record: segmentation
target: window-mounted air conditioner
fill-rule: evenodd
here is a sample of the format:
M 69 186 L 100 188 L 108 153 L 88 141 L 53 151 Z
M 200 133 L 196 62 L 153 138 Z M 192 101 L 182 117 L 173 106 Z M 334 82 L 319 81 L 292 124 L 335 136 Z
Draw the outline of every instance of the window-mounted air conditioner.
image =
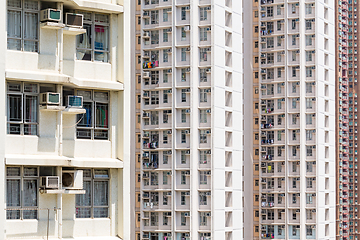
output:
M 60 22 L 61 20 L 61 14 L 62 16 L 61 10 L 53 9 L 48 8 L 50 9 L 45 9 L 40 11 L 40 21 L 42 22 L 49 21 Z
M 81 96 L 67 96 L 67 107 L 78 108 L 82 108 L 83 106 L 83 97 Z
M 40 186 L 46 189 L 59 189 L 59 177 L 57 176 L 45 176 L 40 178 Z
M 62 188 L 65 189 L 83 189 L 83 170 L 63 170 L 62 173 Z
M 191 213 L 188 212 L 184 213 L 184 215 L 185 217 L 189 217 L 191 215 L 189 214 Z
M 65 22 L 66 26 L 71 27 L 82 28 L 83 26 L 83 15 L 81 14 L 70 13 L 66 13 L 65 20 Z
M 41 93 L 40 96 L 40 104 L 53 105 L 60 105 L 60 93 L 55 93 L 48 92 L 44 93 Z

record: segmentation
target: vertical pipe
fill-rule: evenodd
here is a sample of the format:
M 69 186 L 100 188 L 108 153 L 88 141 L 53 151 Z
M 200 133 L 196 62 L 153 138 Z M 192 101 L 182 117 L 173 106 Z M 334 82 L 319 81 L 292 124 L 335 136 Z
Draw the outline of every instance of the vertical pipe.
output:
M 47 216 L 48 214 L 47 219 L 47 240 L 49 239 L 49 220 L 50 210 L 48 207 L 47 212 L 48 212 Z

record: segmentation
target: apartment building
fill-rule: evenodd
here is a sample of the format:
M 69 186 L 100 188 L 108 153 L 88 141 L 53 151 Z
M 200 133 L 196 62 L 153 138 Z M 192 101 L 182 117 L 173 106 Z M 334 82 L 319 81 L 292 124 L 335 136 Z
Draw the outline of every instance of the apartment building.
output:
M 125 36 L 130 35 L 130 1 L 109 1 L 97 0 L 95 5 L 93 1 L 61 1 L 9 0 L 1 2 L 0 13 L 1 48 L 0 71 L 2 76 L 0 110 L 2 114 L 1 123 L 0 157 L 3 163 L 0 169 L 0 201 L 5 208 L 0 209 L 0 239 L 103 239 L 130 239 L 131 229 L 130 225 L 131 209 L 130 193 L 131 189 L 130 178 L 130 113 L 131 88 L 123 88 L 130 85 L 130 59 L 126 59 L 130 54 L 130 41 L 125 41 Z
M 244 26 L 244 35 L 249 36 L 244 40 L 245 46 L 253 46 L 244 49 L 244 57 L 252 60 L 245 61 L 244 79 L 253 79 L 244 85 L 245 112 L 253 114 L 244 119 L 246 140 L 244 160 L 245 170 L 244 182 L 253 182 L 245 185 L 245 220 L 245 230 L 245 239 L 335 239 L 336 197 L 335 169 L 336 165 L 335 135 L 335 47 L 335 2 L 331 0 L 254 0 L 246 2 L 244 19 L 253 20 Z
M 360 5 L 355 1 L 341 1 L 336 3 L 336 14 L 337 18 L 336 37 L 336 90 L 336 123 L 337 129 L 336 133 L 337 145 L 336 151 L 337 163 L 337 213 L 336 217 L 337 223 L 337 239 L 342 240 L 359 239 L 359 222 L 357 213 L 359 204 L 358 202 L 357 165 L 357 147 L 358 142 L 357 125 L 357 94 L 360 90 L 357 81 L 357 53 L 359 40 L 357 36 L 357 9 Z
M 242 0 L 137 0 L 136 18 L 137 46 L 136 55 L 137 67 L 136 75 L 137 87 L 135 91 L 137 101 L 136 112 L 139 125 L 136 130 L 137 154 L 139 162 L 136 179 L 139 192 L 135 192 L 137 199 L 137 239 L 166 240 L 172 239 L 176 240 L 243 239 L 242 167 L 243 151 L 242 69 Z

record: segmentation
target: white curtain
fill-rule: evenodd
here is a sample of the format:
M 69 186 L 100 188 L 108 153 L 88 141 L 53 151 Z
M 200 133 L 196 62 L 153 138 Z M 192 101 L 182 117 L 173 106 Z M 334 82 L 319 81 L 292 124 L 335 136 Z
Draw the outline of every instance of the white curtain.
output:
M 18 179 L 8 179 L 7 182 L 7 191 L 6 198 L 7 196 L 6 203 L 8 208 L 15 207 L 20 207 L 20 180 Z M 8 210 L 7 213 L 7 219 L 19 219 L 20 217 L 20 211 L 18 210 Z
M 25 12 L 24 15 L 24 25 L 23 23 L 24 31 L 24 50 L 27 51 L 36 52 L 37 50 L 37 42 L 35 41 L 26 41 L 29 40 L 37 40 L 38 38 L 38 14 L 36 13 Z

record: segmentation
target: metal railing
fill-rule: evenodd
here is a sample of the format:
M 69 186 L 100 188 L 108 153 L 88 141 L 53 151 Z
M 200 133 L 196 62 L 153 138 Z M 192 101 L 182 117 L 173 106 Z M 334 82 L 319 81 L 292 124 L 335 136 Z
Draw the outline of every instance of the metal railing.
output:
M 62 209 L 60 208 L 5 208 L 6 211 L 20 211 L 20 213 L 23 211 L 35 211 L 33 210 L 40 211 L 47 211 L 47 215 L 46 230 L 46 239 L 48 240 L 49 238 L 50 219 L 50 211 L 54 211 L 55 212 L 55 216 L 57 216 L 58 211 Z M 39 219 L 39 216 L 37 212 L 37 218 L 35 219 Z M 6 220 L 12 220 L 12 218 L 8 219 Z M 54 217 L 54 220 L 56 220 L 56 217 Z M 18 219 L 19 218 L 15 218 L 14 220 Z

